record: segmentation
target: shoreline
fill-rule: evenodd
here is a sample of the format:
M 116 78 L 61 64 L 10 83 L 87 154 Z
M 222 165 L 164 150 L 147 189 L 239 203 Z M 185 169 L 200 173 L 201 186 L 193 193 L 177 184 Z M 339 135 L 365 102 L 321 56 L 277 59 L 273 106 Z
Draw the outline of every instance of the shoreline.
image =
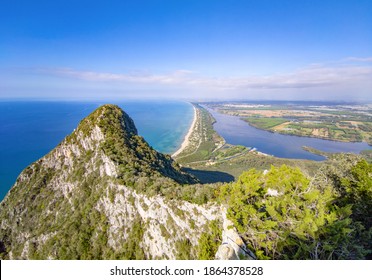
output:
M 172 158 L 174 158 L 180 154 L 189 144 L 190 137 L 195 128 L 197 121 L 197 112 L 196 107 L 192 104 L 194 112 L 193 122 L 192 122 L 188 131 L 181 145 L 178 149 L 178 150 L 171 155 Z

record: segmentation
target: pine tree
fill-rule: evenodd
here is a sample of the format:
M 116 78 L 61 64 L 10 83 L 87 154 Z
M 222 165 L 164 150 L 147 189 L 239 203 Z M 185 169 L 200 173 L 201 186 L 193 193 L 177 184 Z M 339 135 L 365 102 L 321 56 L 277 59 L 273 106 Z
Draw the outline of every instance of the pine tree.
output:
M 332 186 L 324 186 L 320 189 L 310 184 L 310 180 L 304 176 L 300 170 L 283 165 L 279 168 L 273 166 L 267 174 L 253 169 L 242 174 L 237 182 L 225 185 L 221 188 L 220 195 L 221 200 L 228 205 L 228 215 L 249 247 L 253 250 L 259 259 L 329 259 L 348 258 L 347 246 L 350 242 L 350 237 L 353 230 L 351 226 L 351 206 L 347 204 L 342 206 L 334 205 L 335 193 Z

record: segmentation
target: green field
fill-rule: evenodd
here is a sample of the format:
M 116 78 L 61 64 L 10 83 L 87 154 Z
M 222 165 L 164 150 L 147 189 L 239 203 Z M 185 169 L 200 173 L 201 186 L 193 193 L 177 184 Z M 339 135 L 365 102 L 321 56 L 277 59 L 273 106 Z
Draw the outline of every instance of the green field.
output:
M 269 106 L 265 105 L 254 104 L 236 103 L 207 103 L 207 106 L 222 113 L 240 117 L 251 125 L 257 128 L 270 131 L 274 131 L 279 133 L 300 136 L 319 138 L 338 141 L 349 142 L 366 142 L 372 145 L 372 104 L 324 105 L 312 106 L 303 104 L 273 105 Z
M 299 167 L 307 174 L 313 174 L 319 167 L 319 163 L 307 160 L 302 160 L 282 159 L 270 156 L 261 155 L 243 146 L 226 144 L 223 138 L 217 134 L 213 127 L 214 119 L 206 109 L 194 104 L 197 110 L 198 116 L 196 127 L 191 135 L 189 145 L 183 152 L 176 157 L 176 161 L 193 174 L 205 183 L 224 181 L 231 181 L 238 178 L 241 173 L 252 168 L 256 168 L 260 170 L 269 169 L 271 165 L 279 166 L 283 164 Z M 284 119 L 280 122 L 273 118 L 267 118 L 266 123 L 278 124 L 288 121 Z
M 301 122 L 298 123 L 291 123 L 286 126 L 287 130 L 278 131 L 281 133 L 290 134 L 300 136 L 316 137 L 321 138 L 349 142 L 360 142 L 364 140 L 368 141 L 370 140 L 363 137 L 362 130 L 354 128 L 343 127 L 339 123 L 323 122 L 319 124 L 312 124 Z M 321 130 L 327 134 L 314 135 L 314 130 Z
M 243 120 L 247 122 L 251 125 L 258 128 L 263 129 L 269 129 L 281 124 L 282 124 L 289 121 L 288 120 L 283 118 L 262 117 L 261 117 L 250 117 L 246 118 L 243 118 Z
M 213 128 L 214 118 L 202 107 L 194 104 L 199 114 L 199 121 L 195 130 L 192 135 L 189 147 L 184 150 L 180 155 L 176 157 L 176 161 L 197 177 L 203 182 L 230 181 L 237 178 L 243 172 L 252 168 L 260 170 L 270 169 L 271 165 L 278 166 L 284 164 L 294 167 L 298 167 L 306 174 L 311 176 L 318 170 L 322 163 L 314 161 L 308 160 L 285 159 L 268 156 L 257 153 L 244 146 L 236 146 L 225 143 L 224 139 L 215 132 Z M 342 123 L 345 127 L 341 129 L 334 123 L 330 122 L 324 123 L 308 123 L 302 122 L 298 123 L 292 122 L 285 125 L 294 131 L 287 130 L 282 133 L 306 136 L 311 136 L 311 132 L 315 128 L 327 129 L 332 137 L 342 140 L 353 139 L 355 140 L 360 139 L 359 132 L 351 127 L 347 127 L 348 123 Z M 253 122 L 262 129 L 269 129 L 289 121 L 285 118 L 253 117 L 248 119 Z M 363 155 L 367 160 L 370 159 L 370 154 L 367 150 Z M 370 123 L 362 123 L 368 131 L 370 128 Z M 331 159 L 333 155 L 324 155 Z

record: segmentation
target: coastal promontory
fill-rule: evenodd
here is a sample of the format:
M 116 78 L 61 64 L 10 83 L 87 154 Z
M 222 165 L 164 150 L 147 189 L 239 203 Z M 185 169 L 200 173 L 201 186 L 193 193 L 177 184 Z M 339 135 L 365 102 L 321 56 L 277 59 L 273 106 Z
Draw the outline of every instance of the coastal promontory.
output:
M 210 116 L 202 108 L 196 107 L 198 117 L 189 136 L 191 145 L 175 158 L 182 163 L 183 168 L 170 156 L 157 152 L 139 135 L 132 119 L 116 105 L 103 105 L 80 122 L 77 128 L 49 153 L 26 168 L 18 177 L 17 181 L 0 204 L 0 259 L 250 259 L 363 259 L 371 257 L 372 211 L 372 165 L 360 156 L 349 154 L 331 154 L 325 162 L 317 164 L 317 169 L 307 173 L 307 169 L 291 166 L 282 161 L 250 152 L 238 146 L 227 146 L 212 128 Z M 234 169 L 232 162 L 244 159 L 244 169 L 235 181 L 207 183 L 202 180 L 217 179 L 227 174 L 219 171 L 195 168 L 202 164 L 211 168 L 229 166 L 224 172 Z M 273 165 L 259 169 L 263 157 Z M 203 160 L 203 154 L 215 156 L 214 159 Z M 194 160 L 193 164 L 186 167 L 186 159 Z

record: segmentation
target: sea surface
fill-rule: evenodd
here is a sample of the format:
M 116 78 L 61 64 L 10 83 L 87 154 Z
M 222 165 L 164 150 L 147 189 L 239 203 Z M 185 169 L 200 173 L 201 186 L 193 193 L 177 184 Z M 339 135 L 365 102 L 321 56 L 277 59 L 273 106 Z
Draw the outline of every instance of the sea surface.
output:
M 23 169 L 49 152 L 77 127 L 78 123 L 103 103 L 95 102 L 86 103 L 74 102 L 0 102 L 0 202 L 14 183 L 17 177 Z M 161 152 L 171 154 L 179 148 L 192 122 L 194 114 L 192 105 L 186 102 L 166 101 L 130 101 L 126 102 L 114 102 L 118 105 L 132 117 L 139 132 L 152 147 Z
M 30 164 L 45 155 L 75 129 L 80 121 L 103 103 L 95 102 L 84 103 L 74 102 L 0 102 L 0 202 L 12 186 L 20 172 Z M 315 155 L 303 150 L 304 145 L 328 152 L 349 152 L 358 153 L 363 150 L 372 148 L 366 143 L 346 143 L 305 137 L 301 137 L 277 134 L 258 129 L 251 126 L 237 117 L 221 114 L 213 110 L 209 110 L 216 120 L 214 127 L 219 134 L 230 144 L 247 146 L 256 148 L 258 151 L 279 157 L 318 160 L 323 160 L 323 156 Z M 139 133 L 152 147 L 161 152 L 171 154 L 179 148 L 193 120 L 193 107 L 190 103 L 175 101 L 130 101 L 126 102 L 114 102 L 133 118 Z
M 216 120 L 213 128 L 229 143 L 235 145 L 241 145 L 254 148 L 261 152 L 283 158 L 290 158 L 316 160 L 318 161 L 325 160 L 323 156 L 313 154 L 302 149 L 303 145 L 327 152 L 346 152 L 359 153 L 363 150 L 372 149 L 366 142 L 350 143 L 326 140 L 308 137 L 302 137 L 269 132 L 264 130 L 258 129 L 250 125 L 236 116 L 232 116 L 220 113 L 214 110 L 207 108 Z

